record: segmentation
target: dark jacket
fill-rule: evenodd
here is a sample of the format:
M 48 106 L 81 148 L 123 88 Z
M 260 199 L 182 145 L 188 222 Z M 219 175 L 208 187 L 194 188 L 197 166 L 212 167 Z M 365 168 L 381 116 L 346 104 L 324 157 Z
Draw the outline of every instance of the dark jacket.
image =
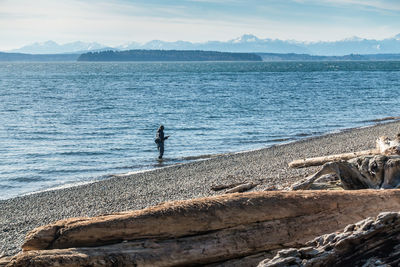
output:
M 162 128 L 161 130 L 160 128 L 157 130 L 155 142 L 158 143 L 164 143 L 165 140 L 168 139 L 168 135 L 167 137 L 164 136 L 164 132 Z

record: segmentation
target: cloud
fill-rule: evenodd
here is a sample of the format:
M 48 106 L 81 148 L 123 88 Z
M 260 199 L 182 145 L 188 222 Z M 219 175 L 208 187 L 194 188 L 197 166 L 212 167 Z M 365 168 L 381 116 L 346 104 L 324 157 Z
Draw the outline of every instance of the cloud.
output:
M 78 40 L 104 42 L 109 45 L 135 41 L 143 42 L 155 39 L 170 41 L 183 40 L 199 42 L 210 40 L 225 40 L 232 39 L 246 33 L 252 33 L 262 38 L 307 40 L 311 41 L 341 39 L 355 35 L 363 37 L 379 38 L 396 35 L 400 24 L 398 13 L 399 7 L 398 1 L 348 0 L 294 0 L 290 1 L 266 0 L 171 0 L 167 1 L 159 0 L 40 0 L 36 1 L 20 0 L 0 0 L 0 49 L 12 43 L 20 45 L 29 42 L 52 40 L 59 42 L 69 42 Z
M 301 3 L 318 4 L 327 4 L 335 6 L 341 6 L 348 7 L 350 6 L 358 8 L 371 8 L 383 11 L 387 11 L 392 12 L 400 11 L 400 1 L 396 0 L 379 0 L 381 1 L 373 0 L 317 0 L 293 0 L 293 1 Z

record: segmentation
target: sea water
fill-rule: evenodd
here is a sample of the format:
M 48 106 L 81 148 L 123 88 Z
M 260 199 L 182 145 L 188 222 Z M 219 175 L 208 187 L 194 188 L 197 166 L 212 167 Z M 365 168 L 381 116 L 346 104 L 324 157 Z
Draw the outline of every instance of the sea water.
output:
M 184 162 L 203 155 L 251 150 L 352 127 L 371 125 L 374 119 L 400 115 L 400 62 L 267 62 L 115 63 L 14 63 L 2 62 L 0 69 L 0 200 L 42 190 L 99 180 L 114 174 L 150 169 Z M 160 124 L 165 125 L 165 134 L 171 136 L 165 143 L 165 161 L 158 162 L 156 145 L 154 139 L 156 131 Z

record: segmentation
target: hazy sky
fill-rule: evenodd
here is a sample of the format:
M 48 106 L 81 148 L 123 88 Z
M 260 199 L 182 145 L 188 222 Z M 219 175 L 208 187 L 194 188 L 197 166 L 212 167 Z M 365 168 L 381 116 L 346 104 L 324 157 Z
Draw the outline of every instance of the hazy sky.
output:
M 233 39 L 247 33 L 256 35 L 260 38 L 289 39 L 302 41 L 337 40 L 356 36 L 366 38 L 381 39 L 392 37 L 400 32 L 400 0 L 241 0 L 141 0 L 135 1 L 121 0 L 0 0 L 0 50 L 15 48 L 34 42 L 52 40 L 61 43 L 76 41 L 98 42 L 108 45 L 115 45 L 131 42 L 144 42 L 155 39 L 170 41 L 182 40 L 196 42 L 211 40 L 226 40 Z

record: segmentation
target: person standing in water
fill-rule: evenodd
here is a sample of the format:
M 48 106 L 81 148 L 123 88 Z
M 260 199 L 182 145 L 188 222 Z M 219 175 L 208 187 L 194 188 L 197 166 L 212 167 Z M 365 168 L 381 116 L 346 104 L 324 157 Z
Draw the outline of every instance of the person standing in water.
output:
M 156 136 L 155 143 L 157 144 L 157 148 L 159 152 L 159 156 L 158 159 L 162 159 L 164 152 L 164 141 L 168 139 L 170 137 L 168 136 L 164 136 L 164 126 L 162 125 L 161 124 L 157 131 Z

